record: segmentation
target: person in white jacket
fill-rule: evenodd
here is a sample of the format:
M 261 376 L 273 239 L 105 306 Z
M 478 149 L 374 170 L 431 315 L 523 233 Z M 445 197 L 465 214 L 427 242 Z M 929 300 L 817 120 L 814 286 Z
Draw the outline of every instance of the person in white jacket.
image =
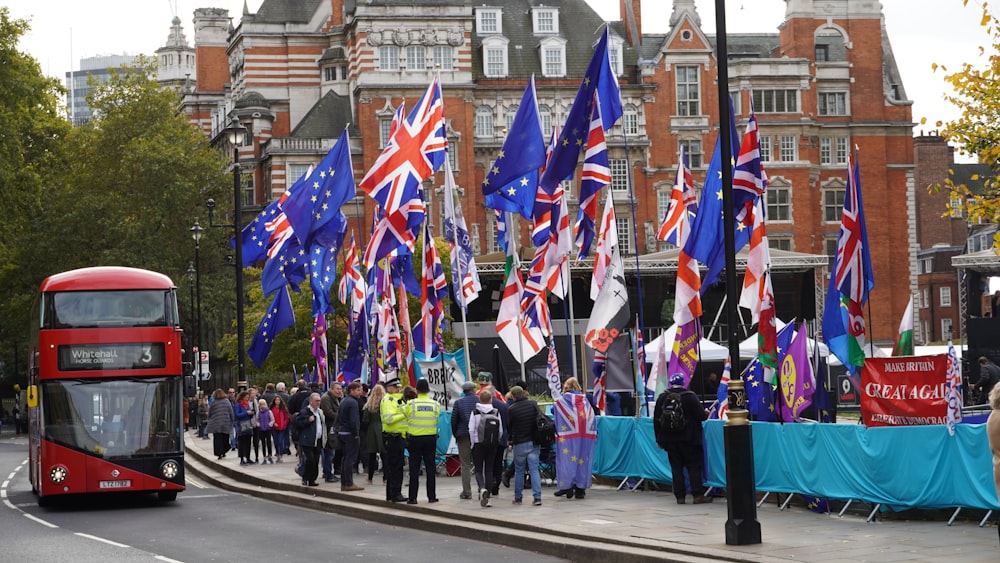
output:
M 494 394 L 488 388 L 479 392 L 479 403 L 476 404 L 469 421 L 469 430 L 476 481 L 479 489 L 480 504 L 483 508 L 492 506 L 490 498 L 490 487 L 494 480 L 493 473 L 494 459 L 497 454 L 502 433 L 502 423 L 499 412 L 493 405 Z

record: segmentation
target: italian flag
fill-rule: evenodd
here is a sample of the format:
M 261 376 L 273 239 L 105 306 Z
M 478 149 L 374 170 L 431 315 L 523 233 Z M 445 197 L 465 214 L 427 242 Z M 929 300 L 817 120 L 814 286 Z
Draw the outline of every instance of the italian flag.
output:
M 897 337 L 892 354 L 894 356 L 910 356 L 914 355 L 913 329 L 913 299 L 911 294 L 909 302 L 900 323 Z

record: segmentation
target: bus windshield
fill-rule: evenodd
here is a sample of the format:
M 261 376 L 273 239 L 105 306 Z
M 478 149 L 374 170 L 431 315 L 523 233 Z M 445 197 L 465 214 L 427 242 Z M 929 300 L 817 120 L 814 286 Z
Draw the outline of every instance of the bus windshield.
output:
M 43 296 L 44 304 L 41 311 L 42 317 L 40 325 L 43 328 L 80 328 L 170 326 L 177 324 L 175 296 L 171 290 L 115 290 L 111 291 L 80 291 L 49 293 Z
M 43 430 L 43 438 L 67 447 L 84 451 L 106 459 L 140 457 L 181 451 L 182 420 L 177 406 L 181 391 L 180 378 L 133 378 L 109 380 L 53 380 L 41 382 Z

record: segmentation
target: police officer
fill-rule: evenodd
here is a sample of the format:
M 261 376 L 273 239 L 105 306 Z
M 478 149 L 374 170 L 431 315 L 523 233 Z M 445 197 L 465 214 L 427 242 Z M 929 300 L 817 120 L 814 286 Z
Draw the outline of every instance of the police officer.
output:
M 389 379 L 385 384 L 387 392 L 380 405 L 380 414 L 383 426 L 383 438 L 387 479 L 386 488 L 386 500 L 392 502 L 403 502 L 408 499 L 401 494 L 403 471 L 404 452 L 408 427 L 407 421 L 402 408 L 403 399 L 401 391 L 401 381 L 390 372 Z
M 427 379 L 420 379 L 416 383 L 417 398 L 406 403 L 403 409 L 408 425 L 409 479 L 408 504 L 417 504 L 417 495 L 419 491 L 419 479 L 422 460 L 426 478 L 428 503 L 437 503 L 435 463 L 438 419 L 440 414 L 440 405 L 429 396 L 429 385 Z

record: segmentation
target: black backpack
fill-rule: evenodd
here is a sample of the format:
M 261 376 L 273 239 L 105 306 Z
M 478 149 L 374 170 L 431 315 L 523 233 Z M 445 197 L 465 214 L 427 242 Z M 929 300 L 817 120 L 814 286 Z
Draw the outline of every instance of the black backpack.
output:
M 554 443 L 556 436 L 556 428 L 553 420 L 540 412 L 536 420 L 536 425 L 533 437 L 533 442 L 538 445 L 544 447 L 549 447 Z
M 480 414 L 477 428 L 478 432 L 478 443 L 488 446 L 498 446 L 500 441 L 501 431 L 501 421 L 497 409 Z
M 686 429 L 687 421 L 684 415 L 681 394 L 670 390 L 664 392 L 665 394 L 661 412 L 657 421 L 660 427 L 664 432 L 676 434 Z
M 290 437 L 291 441 L 297 443 L 299 436 L 300 432 L 300 428 L 298 423 L 300 416 L 301 412 L 296 412 L 291 416 L 287 427 L 290 429 Z

